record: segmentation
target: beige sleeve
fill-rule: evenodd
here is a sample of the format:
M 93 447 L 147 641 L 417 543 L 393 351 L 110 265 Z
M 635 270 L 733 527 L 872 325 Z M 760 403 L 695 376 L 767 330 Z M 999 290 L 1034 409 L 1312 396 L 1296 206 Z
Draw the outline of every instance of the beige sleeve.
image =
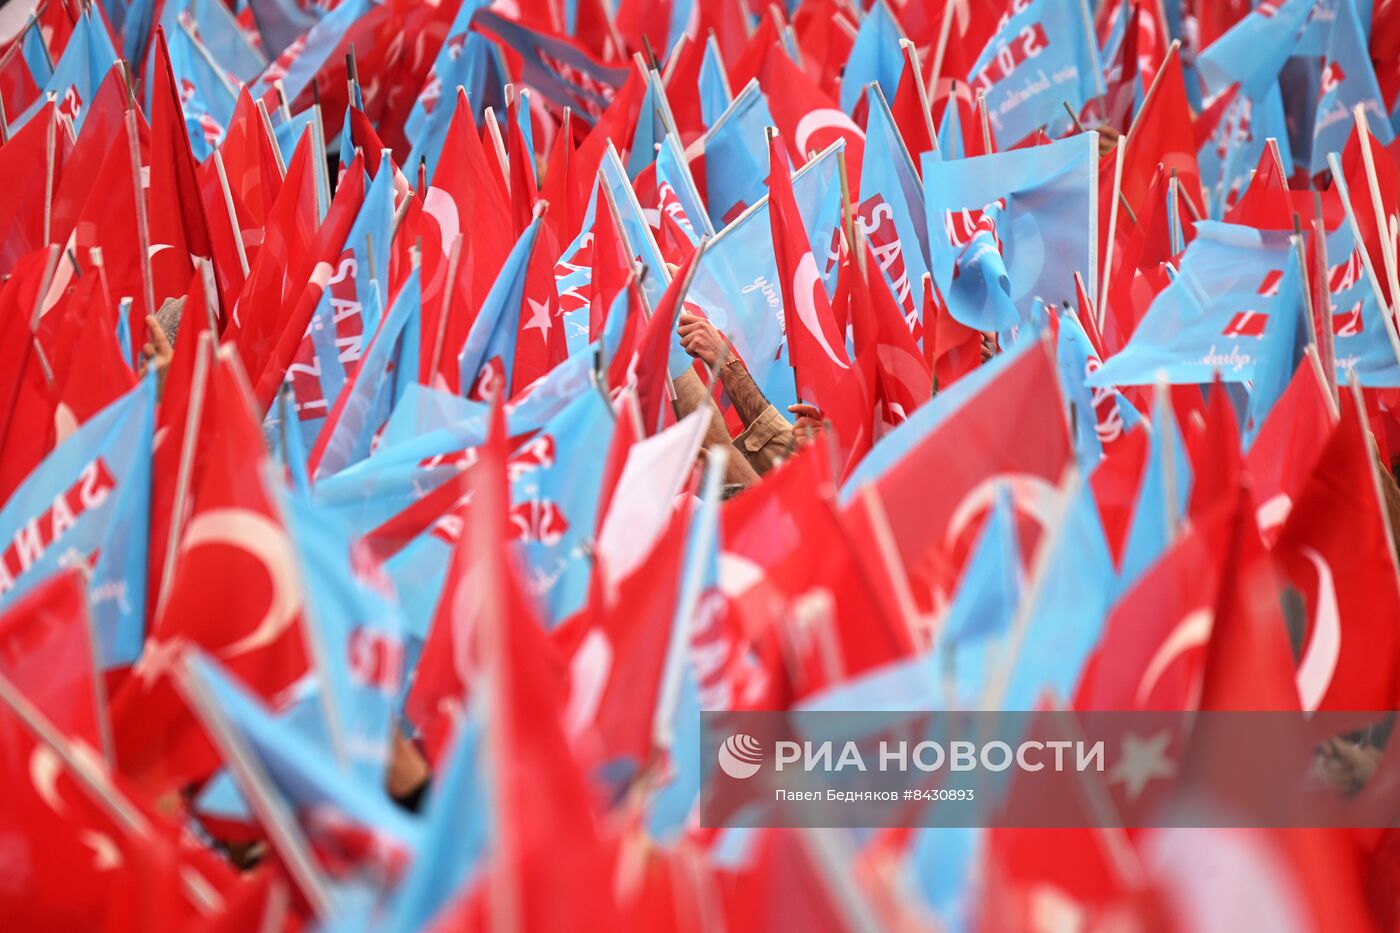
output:
M 759 474 L 765 473 L 791 454 L 795 446 L 795 436 L 792 424 L 785 419 L 770 403 L 746 428 L 733 442 Z

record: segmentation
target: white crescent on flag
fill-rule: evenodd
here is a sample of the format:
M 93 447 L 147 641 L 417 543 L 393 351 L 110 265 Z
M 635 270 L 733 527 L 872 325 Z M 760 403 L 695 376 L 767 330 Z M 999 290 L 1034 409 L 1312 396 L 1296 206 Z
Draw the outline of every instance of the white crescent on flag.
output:
M 793 294 L 797 309 L 798 317 L 833 363 L 844 370 L 850 366 L 836 354 L 827 339 L 817 312 L 814 289 L 822 287 L 813 255 L 809 251 L 804 253 L 794 273 L 793 286 Z
M 794 160 L 802 160 L 811 148 L 821 149 L 821 146 L 809 146 L 812 136 L 823 130 L 831 130 L 842 136 L 849 136 L 863 141 L 866 134 L 843 111 L 833 108 L 818 108 L 807 113 L 799 120 L 794 134 L 797 151 L 793 155 Z
M 1317 583 L 1312 630 L 1296 674 L 1296 681 L 1303 709 L 1310 712 L 1318 709 L 1332 681 L 1340 655 L 1342 637 L 1339 610 L 1333 574 L 1326 560 L 1315 549 L 1303 547 L 1299 550 L 1313 565 L 1317 574 Z
M 985 478 L 964 495 L 949 520 L 945 541 L 954 542 L 961 536 L 974 518 L 994 505 L 999 485 L 1006 484 L 1010 490 L 1015 511 L 1033 518 L 1042 529 L 1047 529 L 1053 518 L 1059 493 L 1057 487 L 1042 477 L 1027 473 L 1001 473 Z
M 1163 674 L 1177 659 L 1190 650 L 1208 644 L 1213 626 L 1214 612 L 1212 607 L 1201 607 L 1187 614 L 1170 633 L 1152 657 L 1141 679 L 1135 697 L 1135 705 L 1143 708 Z
M 62 815 L 64 811 L 63 801 L 56 787 L 57 781 L 62 765 L 56 753 L 46 745 L 38 744 L 30 755 L 29 768 L 31 782 L 38 796 L 52 809 L 55 814 Z
M 302 606 L 302 590 L 294 574 L 295 556 L 284 529 L 267 517 L 247 509 L 225 508 L 211 510 L 194 517 L 186 533 L 183 550 L 187 552 L 202 546 L 220 544 L 246 551 L 264 565 L 272 593 L 265 615 L 253 631 L 224 649 L 219 655 L 226 660 L 273 644 L 292 625 Z

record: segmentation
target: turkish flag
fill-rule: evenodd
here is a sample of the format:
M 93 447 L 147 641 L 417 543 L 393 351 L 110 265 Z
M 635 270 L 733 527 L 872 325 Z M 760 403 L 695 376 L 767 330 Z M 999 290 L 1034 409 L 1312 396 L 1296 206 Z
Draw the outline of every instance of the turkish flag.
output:
M 770 141 L 770 194 L 769 215 L 785 312 L 784 319 L 790 357 L 796 374 L 799 399 L 816 405 L 833 426 L 836 437 L 838 462 L 844 474 L 870 447 L 872 410 L 862 374 L 847 356 L 844 335 L 838 327 L 816 265 L 792 189 L 791 176 L 781 138 L 775 135 Z
M 1298 496 L 1273 550 L 1293 585 L 1304 595 L 1307 608 L 1307 626 L 1296 678 L 1304 709 L 1390 709 L 1400 696 L 1400 579 L 1376 474 L 1376 462 L 1364 423 L 1361 402 L 1351 391 L 1342 393 L 1342 417 Z
M 222 348 L 212 370 L 197 442 L 193 507 L 181 532 L 172 576 L 140 658 L 114 698 L 112 711 L 120 766 L 145 785 L 167 789 L 207 775 L 217 766 L 218 756 L 175 691 L 170 675 L 174 660 L 188 646 L 197 646 L 214 656 L 262 698 L 271 701 L 307 671 L 307 655 L 300 624 L 304 597 L 291 540 L 266 483 L 272 474 L 259 423 L 254 415 L 250 392 L 231 348 Z

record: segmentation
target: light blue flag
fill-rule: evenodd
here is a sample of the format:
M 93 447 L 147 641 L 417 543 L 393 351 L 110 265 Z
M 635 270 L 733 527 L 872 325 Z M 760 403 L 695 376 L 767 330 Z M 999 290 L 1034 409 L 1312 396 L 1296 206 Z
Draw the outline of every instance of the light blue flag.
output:
M 1011 225 L 1007 223 L 1005 199 L 999 199 L 987 205 L 978 215 L 967 211 L 949 230 L 956 228 L 960 219 L 962 227 L 961 233 L 948 233 L 950 237 L 961 235 L 969 237 L 954 263 L 954 275 L 945 293 L 948 310 L 955 319 L 978 330 L 1001 333 L 1016 329 L 1031 319 L 1024 316 L 1011 297 L 1011 279 L 1003 250 L 1014 250 L 1014 244 L 1009 242 Z M 1041 296 L 1035 295 L 1030 304 L 1045 302 Z M 1006 237 L 1001 234 L 1003 229 L 1008 231 Z
M 284 51 L 290 51 L 294 56 L 299 50 L 296 44 L 314 28 L 326 9 L 319 4 L 308 4 L 305 8 L 295 0 L 247 0 L 246 5 L 251 12 L 261 38 L 263 50 L 275 60 L 273 64 L 274 78 L 285 72 Z
M 688 32 L 693 35 L 698 34 L 698 6 L 699 0 L 675 0 L 672 4 L 666 43 L 667 49 L 674 50 L 681 37 Z M 663 61 L 670 53 L 662 56 Z
M 489 417 L 490 404 L 466 399 L 454 393 L 417 384 L 408 387 L 397 403 L 379 438 L 376 455 L 434 431 L 449 428 L 462 420 Z
M 112 5 L 113 9 L 121 12 L 120 21 L 113 20 L 112 25 L 118 32 L 124 57 L 129 61 L 138 63 L 146 60 L 146 52 L 153 47 L 153 37 L 152 20 L 154 13 L 155 0 L 132 0 L 131 4 L 124 6 L 119 2 Z
M 1156 400 L 1147 462 L 1135 500 L 1131 524 L 1124 548 L 1120 571 L 1120 595 L 1135 583 L 1166 551 L 1173 537 L 1167 521 L 1178 527 L 1188 505 L 1192 481 L 1191 467 L 1168 395 L 1165 391 L 1159 391 Z
M 629 148 L 626 169 L 629 181 L 634 180 L 655 160 L 657 149 L 666 133 L 667 120 L 663 118 L 663 110 L 666 106 L 665 92 L 657 71 L 648 71 L 646 90 L 643 97 Z
M 519 535 L 519 550 L 524 558 L 524 585 L 553 625 L 581 609 L 586 599 L 592 567 L 591 543 L 597 523 L 597 507 L 607 453 L 614 429 L 615 416 L 602 393 L 590 390 L 581 394 L 510 457 L 507 474 L 511 477 L 512 523 Z
M 435 915 L 462 892 L 490 846 L 493 824 L 483 728 L 476 714 L 464 717 L 454 736 L 445 766 L 436 778 L 424 814 L 424 829 L 419 852 L 393 896 L 386 928 L 389 933 L 412 933 L 427 928 Z
M 1288 0 L 1280 5 L 1269 4 L 1256 7 L 1196 57 L 1196 65 L 1209 93 L 1213 96 L 1238 82 L 1243 95 L 1256 100 L 1262 99 L 1295 49 L 1315 5 L 1315 0 Z
M 111 68 L 119 59 L 105 26 L 90 7 L 79 17 L 69 41 L 47 81 L 42 85 L 39 97 L 20 115 L 10 119 L 11 132 L 20 128 L 45 105 L 49 94 L 55 97 L 57 111 L 71 118 L 76 132 L 80 132 L 89 107 Z
M 118 313 L 117 318 L 116 333 L 117 341 L 122 360 L 131 366 L 134 359 L 132 347 L 129 313 Z
M 329 759 L 334 760 L 331 732 L 327 720 L 324 694 L 313 676 L 307 676 L 292 684 L 279 698 L 285 705 L 274 715 L 282 725 L 296 734 L 298 740 L 316 749 Z M 257 818 L 240 789 L 237 781 L 227 767 L 223 767 L 208 780 L 195 797 L 195 810 L 200 816 L 253 827 Z
M 954 316 L 968 327 L 998 331 L 1003 323 L 1014 323 L 997 293 L 1005 292 L 1021 318 L 1037 297 L 1051 304 L 1077 300 L 1074 274 L 1079 271 L 1092 295 L 1098 277 L 1092 248 L 1097 221 L 1097 135 L 1081 134 L 1047 145 L 946 162 L 927 154 L 923 157 L 923 178 L 929 230 L 930 269 Z M 996 314 L 984 302 L 981 316 L 959 317 L 978 307 L 972 300 L 953 305 L 953 275 L 969 246 L 984 228 L 989 237 L 1001 240 L 998 263 L 1005 266 L 1006 282 L 999 288 L 999 278 L 983 279 Z M 978 290 L 969 283 L 962 286 L 975 299 Z
M 1367 272 L 1349 223 L 1343 223 L 1327 237 L 1327 254 L 1332 265 L 1329 275 L 1333 348 L 1338 383 L 1349 383 L 1354 374 L 1364 388 L 1400 388 L 1400 342 L 1387 324 L 1377 287 Z M 1344 178 L 1333 179 L 1343 198 L 1351 198 Z
M 955 594 L 940 629 L 940 640 L 945 651 L 957 653 L 962 644 L 987 639 L 1008 630 L 1023 589 L 1020 550 L 1016 528 L 1016 516 L 1009 487 L 1003 483 L 998 486 L 993 507 L 981 531 L 976 545 L 964 569 Z
M 1237 201 L 1258 164 L 1270 138 L 1275 139 L 1279 148 L 1281 163 L 1286 167 L 1294 164 L 1289 142 L 1290 134 L 1279 86 L 1276 82 L 1268 87 L 1259 100 L 1239 95 L 1228 105 L 1215 134 L 1198 152 L 1202 184 L 1207 197 L 1208 215 L 1215 220 L 1223 217 L 1227 209 Z
M 441 107 L 449 115 L 455 103 L 455 89 L 460 85 L 467 90 L 469 100 L 475 101 L 479 96 L 477 83 L 484 77 L 485 60 L 472 37 L 482 38 L 470 30 L 471 20 L 477 9 L 487 5 L 486 0 L 462 0 L 458 9 L 404 125 L 406 136 L 416 143 L 429 118 Z M 416 166 L 416 159 L 407 164 Z
M 861 174 L 860 202 L 856 220 L 869 243 L 886 281 L 907 320 L 920 318 L 922 313 L 921 281 L 928 268 L 928 232 L 925 213 L 923 185 L 890 113 L 885 97 L 878 88 L 867 87 L 868 114 Z
M 263 53 L 253 46 L 232 12 L 221 0 L 168 0 L 162 10 L 161 23 L 169 38 L 178 27 L 183 16 L 189 16 L 195 34 L 221 69 L 243 83 L 250 82 L 267 67 L 267 60 Z
M 32 15 L 25 28 L 21 42 L 21 52 L 31 76 L 37 87 L 45 87 L 52 76 L 54 67 L 43 39 L 42 31 L 37 25 L 37 21 Z
M 1119 584 L 1088 475 L 1080 478 L 1051 547 L 1044 570 L 1032 595 L 1033 602 L 1014 658 L 1005 695 L 992 698 L 997 709 L 1036 710 L 1048 696 L 1061 708 L 1068 705 L 1085 661 L 1096 645 Z
M 500 391 L 507 391 L 511 384 L 520 311 L 529 263 L 541 224 L 541 217 L 536 217 L 518 239 L 485 299 L 458 355 L 461 385 L 465 391 L 478 387 L 478 379 L 483 380 L 482 389 L 489 388 L 486 379 Z M 480 393 L 484 398 L 490 395 L 489 391 Z
M 145 620 L 151 448 L 154 421 L 155 379 L 147 378 L 103 409 L 59 444 L 10 496 L 0 513 L 0 541 L 8 542 L 0 556 L 0 611 L 63 566 L 88 564 L 98 555 L 87 585 L 100 665 L 105 669 L 133 663 L 141 652 Z
M 265 820 L 270 815 L 273 844 L 281 846 L 289 839 L 275 829 L 289 829 L 291 842 L 310 843 L 304 852 L 308 857 L 313 847 L 336 852 L 350 833 L 356 850 L 367 846 L 359 831 L 369 834 L 369 858 L 359 851 L 355 873 L 337 877 L 313 862 L 333 910 L 344 910 L 348 899 L 360 903 L 360 886 L 368 883 L 376 890 L 386 888 L 399 864 L 419 852 L 423 827 L 389 799 L 382 786 L 365 782 L 339 769 L 320 747 L 306 741 L 299 731 L 274 715 L 211 658 L 196 650 L 189 655 L 183 671 L 194 708 L 233 765 L 239 789 Z
M 1142 421 L 1140 413 L 1121 393 L 1109 388 L 1090 389 L 1085 382 L 1087 375 L 1102 364 L 1076 314 L 1066 309 L 1059 314 L 1059 330 L 1056 351 L 1057 369 L 1066 402 L 1073 409 L 1070 423 L 1074 424 L 1076 457 L 1082 469 L 1087 473 L 1097 466 L 1103 455 L 1103 443 L 1136 428 Z M 1112 398 L 1116 417 L 1110 415 L 1103 424 L 1099 424 L 1098 407 L 1107 396 Z
M 711 34 L 707 40 L 698 80 L 698 90 L 700 97 L 702 120 L 707 129 L 713 128 L 720 118 L 728 109 L 733 99 L 726 72 L 716 39 Z
M 297 146 L 304 134 L 307 127 L 313 124 L 316 112 L 314 109 L 309 109 L 293 116 L 287 120 L 273 123 L 273 133 L 276 143 L 285 163 L 291 163 Z M 281 112 L 280 108 L 269 115 L 275 121 Z
M 407 681 L 401 621 L 387 577 L 359 549 L 363 548 L 333 515 L 299 496 L 282 494 L 282 503 L 306 594 L 307 637 L 324 690 L 328 693 L 329 729 L 337 759 L 370 786 L 383 785 L 391 743 L 390 728 L 393 702 Z
M 552 625 L 581 608 L 587 592 L 590 562 L 588 546 L 596 526 L 596 510 L 605 457 L 613 430 L 613 416 L 604 396 L 590 385 L 585 374 L 547 420 L 536 420 L 547 406 L 536 403 L 535 413 L 518 408 L 507 420 L 510 434 L 537 433 L 510 458 L 512 516 L 527 587 Z M 346 472 L 316 483 L 316 501 L 333 510 L 360 536 L 413 507 L 419 500 L 463 468 L 458 462 L 435 463 L 431 455 L 419 457 L 424 448 L 415 444 L 412 457 L 404 457 L 399 447 L 371 457 Z M 392 555 L 386 564 L 404 610 L 405 626 L 416 638 L 425 636 L 450 558 L 452 541 L 428 522 L 410 543 Z M 490 413 L 479 421 L 465 422 L 439 435 L 455 438 L 454 454 L 485 441 Z
M 209 53 L 182 24 L 166 34 L 170 61 L 194 157 L 202 162 L 222 140 L 233 115 L 237 100 L 237 94 Z M 147 94 L 149 108 L 150 82 L 148 77 Z M 149 60 L 154 67 L 154 55 Z
M 840 87 L 840 106 L 845 113 L 851 114 L 870 83 L 878 85 L 886 100 L 892 100 L 897 90 L 904 63 L 900 43 L 904 37 L 901 29 L 883 0 L 876 0 L 860 20 L 860 27 L 845 64 Z
M 1268 414 L 1287 388 L 1312 336 L 1312 328 L 1303 294 L 1303 286 L 1297 249 L 1290 249 L 1285 273 L 1278 287 L 1278 295 L 1270 310 L 1258 351 L 1258 358 L 1250 391 L 1243 441 L 1246 449 L 1251 445 Z
M 593 259 L 594 225 L 601 183 L 601 179 L 595 179 L 579 232 L 561 254 L 554 267 L 556 291 L 559 299 L 559 313 L 562 318 L 568 355 L 572 356 L 585 351 L 590 342 L 591 290 Z
M 685 216 L 684 221 L 678 224 L 694 246 L 702 236 L 708 235 L 713 238 L 716 232 L 712 225 L 684 154 L 683 147 L 674 133 L 669 133 L 663 140 L 656 156 L 656 183 L 659 192 L 664 185 L 673 192 Z
M 288 101 L 295 101 L 314 79 L 316 75 L 336 51 L 341 40 L 357 21 L 373 8 L 372 0 L 344 0 L 315 22 L 298 40 L 294 58 L 284 67 L 280 59 L 272 64 L 258 79 L 251 90 L 254 99 L 259 98 L 271 90 L 274 82 L 280 77 Z M 259 29 L 265 28 L 259 18 Z M 269 42 L 268 48 L 276 47 Z M 255 0 L 254 9 L 258 8 Z
M 670 275 L 647 220 L 641 208 L 627 172 L 623 167 L 616 151 L 610 143 L 599 167 L 598 182 L 607 188 L 617 209 L 618 226 L 627 247 L 640 261 L 644 270 L 640 283 L 641 290 L 649 305 L 654 308 L 664 294 Z
M 756 80 L 751 80 L 735 97 L 727 109 L 717 118 L 701 139 L 708 211 L 714 230 L 721 230 L 767 195 L 768 157 L 765 129 L 775 124 Z
M 611 142 L 603 157 L 598 176 L 599 182 L 607 187 L 617 208 L 620 231 L 633 256 L 639 259 L 643 267 L 640 287 L 648 305 L 653 309 L 658 306 L 670 281 L 670 273 L 653 236 L 651 226 L 641 208 L 634 189 Z M 681 348 L 678 334 L 672 333 L 668 361 L 668 370 L 673 377 L 681 374 L 693 365 L 693 359 Z
M 322 430 L 331 432 L 317 441 L 323 448 L 314 472 L 316 480 L 333 474 L 369 456 L 377 432 L 388 419 L 396 400 L 418 377 L 421 340 L 421 295 L 419 273 L 416 268 L 400 291 L 392 307 L 370 342 L 337 420 Z
M 1219 373 L 1225 382 L 1244 382 L 1253 379 L 1265 329 L 1279 296 L 1273 287 L 1288 265 L 1288 234 L 1216 222 L 1201 222 L 1196 225 L 1197 235 L 1184 254 L 1179 275 L 1155 299 L 1125 347 L 1085 380 L 1092 387 L 1153 384 L 1161 372 L 1171 384 L 1207 384 Z
M 456 87 L 464 88 L 476 125 L 481 125 L 486 107 L 492 107 L 497 114 L 506 112 L 504 86 L 509 80 L 498 48 L 480 33 L 471 32 L 462 37 L 450 36 L 448 42 L 460 42 L 454 47 L 445 46 L 434 69 L 441 65 L 444 70 L 431 73 L 405 125 L 405 133 L 413 146 L 405 167 L 415 174 L 421 161 L 424 165 L 426 180 L 431 183 L 457 104 Z
M 1066 101 L 1077 113 L 1087 101 L 1106 93 L 1098 51 L 1086 3 L 1069 0 L 1033 0 L 1019 5 L 1009 18 L 1003 15 L 999 29 L 980 53 L 966 80 L 975 96 L 979 90 L 985 92 L 989 120 L 998 139 L 1008 146 L 1021 140 L 1043 126 L 1060 122 Z
M 315 490 L 318 501 L 353 511 L 350 520 L 361 532 L 372 528 L 403 507 L 401 503 L 382 505 L 380 511 L 368 506 L 384 483 L 390 469 L 405 471 L 404 476 L 414 477 L 424 461 L 447 457 L 485 442 L 489 429 L 489 405 L 469 402 L 457 418 L 448 410 L 449 423 L 411 436 L 392 446 L 382 442 L 371 457 L 317 483 Z M 594 386 L 592 354 L 580 354 L 561 363 L 530 387 L 526 393 L 508 403 L 506 409 L 508 433 L 514 438 L 536 431 Z M 449 464 L 448 471 L 437 478 L 439 482 L 458 468 Z M 419 390 L 409 390 L 408 397 Z
M 1339 15 L 1338 10 L 1344 0 L 1316 0 L 1316 4 L 1304 27 L 1300 38 L 1294 50 L 1294 56 L 1322 56 L 1326 54 L 1327 45 L 1333 24 Z M 1356 19 L 1361 29 L 1364 41 L 1368 44 L 1371 31 L 1372 11 L 1372 0 L 1353 0 Z
M 1363 107 L 1373 136 L 1382 146 L 1389 145 L 1394 138 L 1362 28 L 1353 0 L 1336 0 L 1335 15 L 1322 64 L 1321 79 L 1321 96 L 1313 123 L 1310 173 L 1317 173 L 1327 169 L 1327 154 L 1343 152 L 1354 121 L 1353 112 L 1357 106 Z
M 955 98 L 950 96 L 937 132 L 940 147 L 939 158 L 945 161 L 961 160 L 967 157 L 961 122 L 960 109 Z M 932 158 L 936 153 L 926 153 L 923 158 Z
M 766 190 L 750 211 L 720 231 L 701 258 L 686 299 L 697 305 L 734 345 L 756 383 L 776 406 L 780 402 L 773 396 L 792 382 L 791 367 L 778 358 L 784 343 L 782 289 L 773 251 Z M 840 222 L 840 191 L 837 160 L 845 145 L 841 141 L 822 152 L 792 175 L 794 196 L 829 296 L 834 288 L 836 267 L 830 260 L 831 245 Z

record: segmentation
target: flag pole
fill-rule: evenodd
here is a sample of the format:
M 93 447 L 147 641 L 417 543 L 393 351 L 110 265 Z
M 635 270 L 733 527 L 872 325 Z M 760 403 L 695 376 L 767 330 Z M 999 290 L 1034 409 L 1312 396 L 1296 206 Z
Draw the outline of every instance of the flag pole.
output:
M 950 0 L 945 4 L 943 17 L 934 50 L 931 71 L 934 93 L 936 97 L 947 46 L 950 36 L 954 12 L 959 4 Z
M 445 292 L 442 300 L 429 370 L 429 381 L 437 380 L 445 345 L 447 323 L 451 309 L 451 302 L 459 267 L 463 242 L 463 234 L 459 231 L 455 236 L 450 250 Z
M 1113 255 L 1115 251 L 1120 199 L 1124 208 L 1136 226 L 1136 220 L 1122 192 L 1121 187 L 1124 158 L 1128 137 L 1124 136 L 1116 147 L 1112 194 L 1110 204 L 1107 238 L 1099 288 L 1099 300 L 1095 311 L 1099 332 L 1104 333 L 1106 318 L 1107 294 L 1113 274 Z M 1091 244 L 1095 249 L 1097 244 Z
M 242 274 L 246 278 L 249 272 L 249 266 L 242 234 L 220 150 L 216 148 L 213 153 L 213 160 L 225 207 L 229 220 Z
M 132 172 L 132 183 L 134 189 L 141 271 L 146 311 L 147 315 L 156 315 L 156 310 L 150 256 L 151 249 L 146 201 L 142 184 L 140 151 L 135 109 L 128 109 L 125 118 Z
M 1389 216 L 1385 210 L 1375 166 L 1367 117 L 1363 105 L 1358 104 L 1354 110 L 1357 131 L 1360 138 L 1360 149 L 1376 223 L 1380 226 L 1382 257 L 1385 267 L 1390 293 L 1392 311 L 1400 296 L 1400 276 L 1397 272 L 1397 263 Z M 1358 247 L 1362 242 L 1358 236 Z
M 993 154 L 993 149 L 989 115 L 986 103 L 985 90 L 978 90 L 976 98 L 976 104 L 984 146 L 984 154 Z

